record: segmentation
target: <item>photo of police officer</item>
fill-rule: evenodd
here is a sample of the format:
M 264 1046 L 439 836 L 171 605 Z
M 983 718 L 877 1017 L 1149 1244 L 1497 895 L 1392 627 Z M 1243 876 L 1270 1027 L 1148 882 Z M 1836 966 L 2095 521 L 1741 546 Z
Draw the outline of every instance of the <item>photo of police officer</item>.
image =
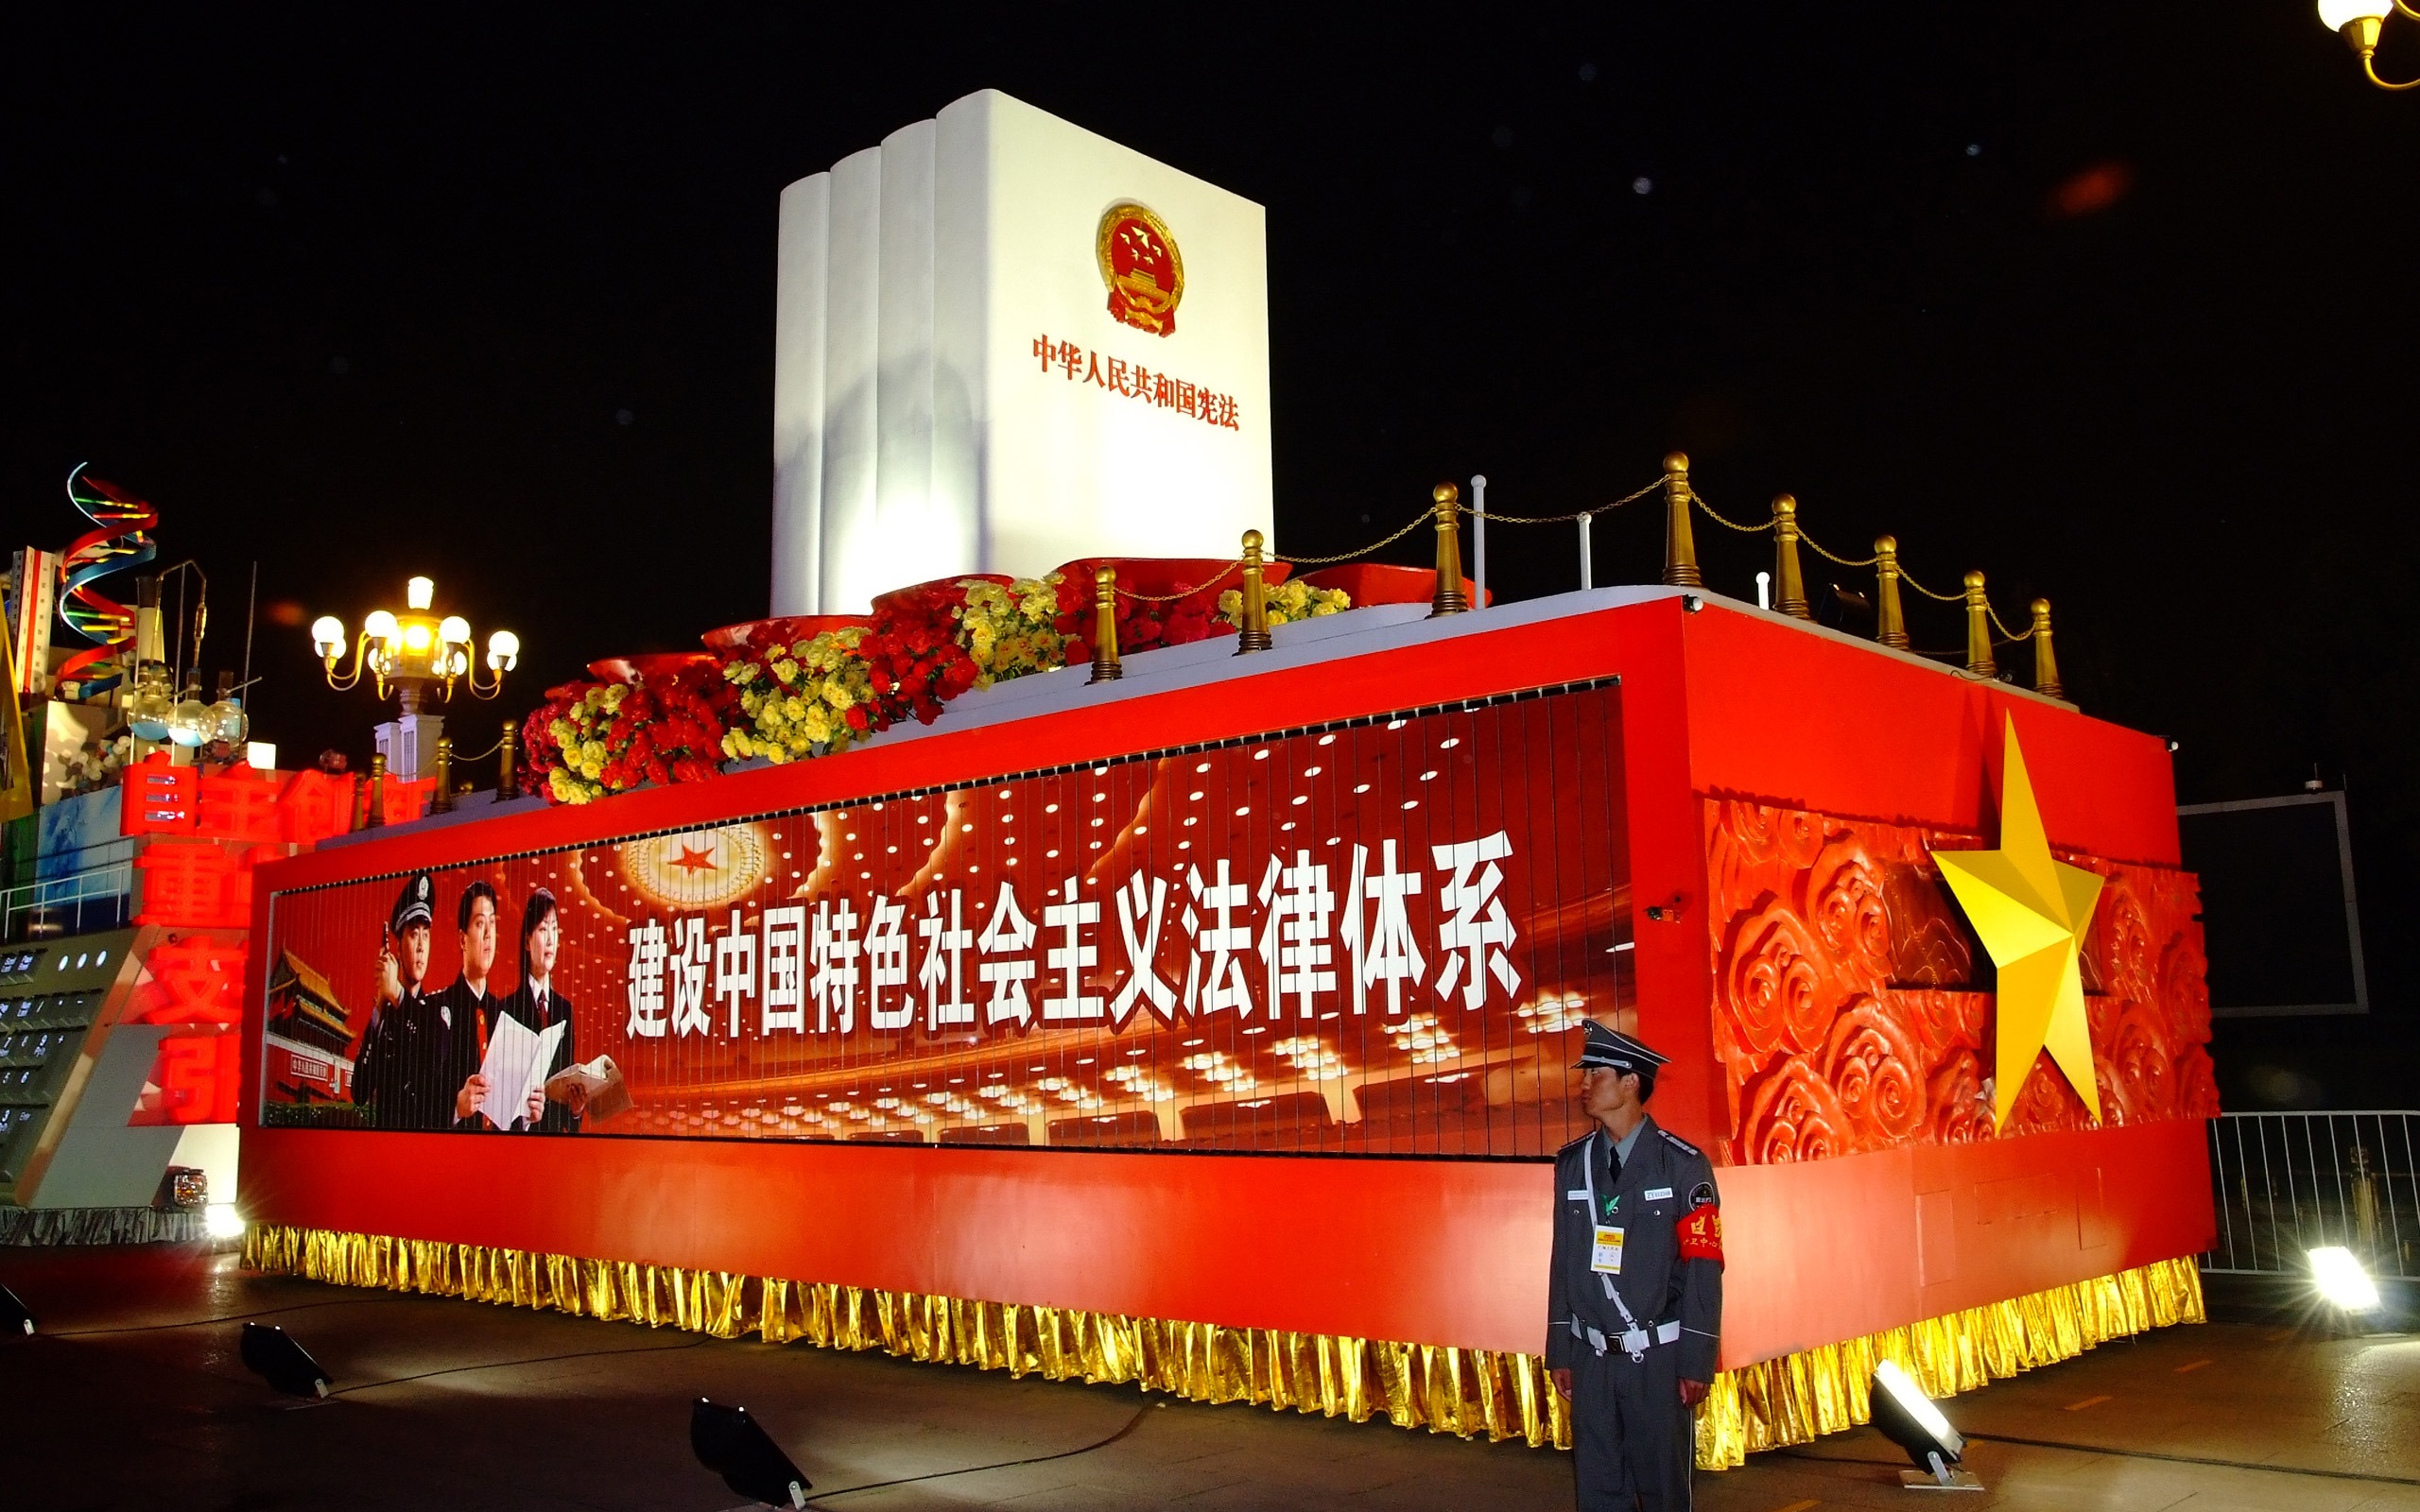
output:
M 520 927 L 520 985 L 502 1001 L 498 1012 L 509 1014 L 533 1033 L 542 1033 L 552 1023 L 565 1026 L 545 1073 L 550 1078 L 575 1063 L 571 1004 L 554 986 L 553 977 L 562 944 L 562 924 L 557 901 L 548 888 L 534 888 L 525 905 Z M 571 1102 L 549 1101 L 543 1090 L 531 1095 L 525 1109 L 508 1126 L 510 1130 L 559 1133 L 579 1132 L 585 1108 L 585 1090 L 575 1085 Z
M 478 1117 L 489 1087 L 481 1073 L 487 1028 L 501 1001 L 488 988 L 498 944 L 499 911 L 496 891 L 484 879 L 470 884 L 461 893 L 457 911 L 460 940 L 460 976 L 436 999 L 447 1040 L 447 1084 L 456 1088 L 450 1112 L 455 1126 L 471 1130 L 484 1126 Z M 512 1120 L 499 1117 L 499 1125 Z
M 372 1126 L 389 1129 L 443 1127 L 446 1123 L 446 1092 L 453 1084 L 440 1080 L 446 1062 L 446 1032 L 438 1005 L 424 993 L 424 984 L 430 963 L 434 885 L 425 873 L 408 879 L 395 901 L 379 948 L 376 988 L 371 1022 L 354 1062 L 350 1096 Z

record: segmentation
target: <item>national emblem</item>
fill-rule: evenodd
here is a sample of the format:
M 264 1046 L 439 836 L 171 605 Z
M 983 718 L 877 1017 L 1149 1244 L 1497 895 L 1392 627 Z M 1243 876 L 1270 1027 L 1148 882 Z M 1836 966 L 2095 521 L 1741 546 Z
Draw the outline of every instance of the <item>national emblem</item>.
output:
M 1108 312 L 1120 322 L 1165 337 L 1174 332 L 1176 307 L 1183 294 L 1184 277 L 1182 260 L 1175 240 L 1165 223 L 1148 208 L 1130 200 L 1114 204 L 1101 217 L 1097 233 L 1097 261 L 1108 291 Z

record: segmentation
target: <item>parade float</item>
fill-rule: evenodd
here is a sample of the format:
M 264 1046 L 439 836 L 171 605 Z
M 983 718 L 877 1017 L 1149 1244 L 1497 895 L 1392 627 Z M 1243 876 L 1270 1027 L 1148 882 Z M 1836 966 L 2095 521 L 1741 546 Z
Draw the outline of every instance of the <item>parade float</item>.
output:
M 1895 541 L 1877 541 L 1862 627 L 1815 624 L 1799 567 L 1806 528 L 1786 498 L 1767 519 L 1778 593 L 1768 610 L 1703 586 L 1691 524 L 1705 508 L 1682 455 L 1617 504 L 1663 513 L 1663 580 L 1488 607 L 1462 576 L 1464 528 L 1543 523 L 1468 507 L 1448 484 L 1403 524 L 1435 550 L 1433 569 L 1291 557 L 1214 517 L 1191 537 L 1148 508 L 1052 514 L 1021 470 L 991 471 L 987 437 L 1039 425 L 1130 493 L 1157 425 L 1182 475 L 1215 443 L 1235 477 L 1266 479 L 1265 350 L 1177 302 L 1222 275 L 1186 228 L 1219 208 L 1114 143 L 1055 156 L 1082 280 L 1016 279 L 1033 198 L 975 194 L 1001 261 L 961 278 L 928 252 L 923 328 L 849 283 L 848 258 L 894 248 L 849 215 L 853 180 L 1018 183 L 1021 147 L 1075 129 L 985 94 L 786 195 L 772 615 L 707 633 L 700 653 L 605 659 L 527 717 L 509 779 L 414 822 L 370 827 L 254 873 L 242 1122 L 250 1263 L 320 1278 L 1253 1401 L 1545 1444 L 1568 1440 L 1543 1363 L 1552 1151 L 1582 1131 L 1567 1068 L 1586 1018 L 1636 1034 L 1670 1057 L 1651 1110 L 1718 1164 L 1728 1262 L 1721 1375 L 1699 1421 L 1702 1465 L 1863 1420 L 1878 1358 L 1944 1395 L 2201 1312 L 2193 1261 L 2213 1228 L 2203 1124 L 2216 1109 L 2193 877 L 2183 871 L 2164 743 L 2085 715 L 2062 697 L 2046 603 L 2011 635 L 1976 573 L 1954 593 L 1965 650 L 1943 660 L 1910 650 Z M 349 1074 L 384 1016 L 493 1001 L 429 1041 L 443 1106 L 413 1112 Z M 896 340 L 925 353 L 923 387 L 857 417 L 835 373 Z M 332 1071 L 315 1081 L 274 1052 L 275 1024 L 308 1025 Z M 1105 324 L 1034 363 L 1009 334 L 1072 329 L 1081 311 Z M 2032 653 L 2031 687 L 1998 668 L 2010 642 Z

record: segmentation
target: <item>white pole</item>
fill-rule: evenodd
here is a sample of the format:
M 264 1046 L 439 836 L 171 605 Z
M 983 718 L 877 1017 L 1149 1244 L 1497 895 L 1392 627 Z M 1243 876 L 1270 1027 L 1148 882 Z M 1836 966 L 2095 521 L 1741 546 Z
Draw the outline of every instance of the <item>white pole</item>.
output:
M 1486 604 L 1485 586 L 1487 578 L 1487 520 L 1485 512 L 1485 493 L 1487 479 L 1484 474 L 1475 474 L 1472 479 L 1475 516 L 1474 524 L 1474 567 L 1471 595 L 1471 608 L 1483 608 Z
M 1584 592 L 1593 589 L 1593 558 L 1591 547 L 1591 533 L 1592 516 L 1584 514 L 1578 520 L 1580 569 L 1580 588 Z

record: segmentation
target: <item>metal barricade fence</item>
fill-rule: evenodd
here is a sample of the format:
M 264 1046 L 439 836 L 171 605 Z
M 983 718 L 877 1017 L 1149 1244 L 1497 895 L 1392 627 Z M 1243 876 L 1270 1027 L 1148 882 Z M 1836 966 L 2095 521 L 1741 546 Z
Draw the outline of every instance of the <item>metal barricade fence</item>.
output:
M 2208 1124 L 2217 1230 L 2214 1247 L 2200 1259 L 2202 1271 L 2211 1274 L 2283 1274 L 2308 1272 L 2307 1251 L 2325 1246 L 2347 1246 L 2377 1276 L 2420 1278 L 2420 1112 L 2396 1110 L 2224 1114 Z

